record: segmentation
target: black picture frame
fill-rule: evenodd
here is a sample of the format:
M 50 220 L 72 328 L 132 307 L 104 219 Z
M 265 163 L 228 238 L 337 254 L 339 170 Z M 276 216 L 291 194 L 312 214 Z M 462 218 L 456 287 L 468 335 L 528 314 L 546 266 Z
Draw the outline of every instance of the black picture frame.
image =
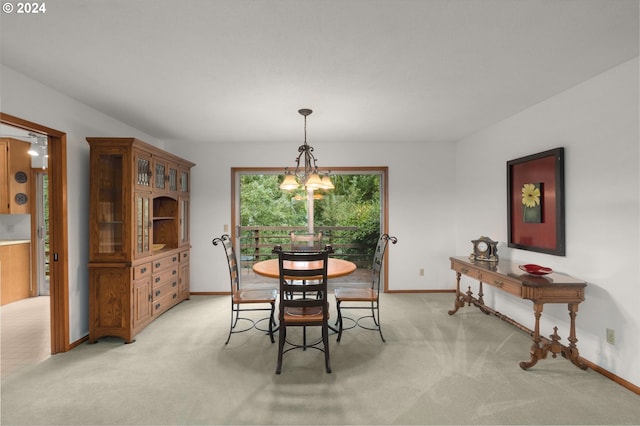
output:
M 507 166 L 508 247 L 562 256 L 566 256 L 565 229 L 565 198 L 564 175 L 564 148 L 560 147 L 508 161 Z

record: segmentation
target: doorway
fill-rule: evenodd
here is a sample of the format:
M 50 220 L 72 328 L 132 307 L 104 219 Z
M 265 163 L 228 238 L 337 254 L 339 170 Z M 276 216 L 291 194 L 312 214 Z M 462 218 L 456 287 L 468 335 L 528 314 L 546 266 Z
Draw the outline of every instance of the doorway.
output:
M 66 352 L 71 348 L 69 340 L 69 315 L 68 266 L 67 255 L 68 251 L 67 212 L 67 188 L 66 179 L 67 173 L 66 134 L 51 128 L 0 112 L 0 123 L 20 129 L 35 132 L 47 136 L 49 161 L 50 166 L 47 181 L 49 194 L 47 201 L 49 216 L 49 251 L 51 261 L 49 265 L 50 320 L 51 338 L 51 354 Z M 38 232 L 32 228 L 32 235 Z
M 35 290 L 38 296 L 50 296 L 50 250 L 49 227 L 49 210 L 48 175 L 47 171 L 41 170 L 33 170 L 35 188 L 33 200 L 32 229 L 36 230 L 32 234 L 32 241 L 34 248 L 32 275 Z

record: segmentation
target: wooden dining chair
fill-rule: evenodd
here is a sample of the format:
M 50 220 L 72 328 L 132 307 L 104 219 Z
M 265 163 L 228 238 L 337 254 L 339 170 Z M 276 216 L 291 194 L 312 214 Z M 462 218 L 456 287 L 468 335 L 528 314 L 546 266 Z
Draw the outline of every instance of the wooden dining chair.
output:
M 324 232 L 320 231 L 316 233 L 297 234 L 294 232 L 290 232 L 291 246 L 291 251 L 318 251 L 323 249 L 323 233 Z
M 215 246 L 222 244 L 226 254 L 229 271 L 231 294 L 231 322 L 228 336 L 225 345 L 229 343 L 232 334 L 247 331 L 255 328 L 260 331 L 267 332 L 273 344 L 275 341 L 273 333 L 273 328 L 275 324 L 275 304 L 277 297 L 277 288 L 273 287 L 253 288 L 249 288 L 245 289 L 240 287 L 239 272 L 237 259 L 234 247 L 228 234 L 225 234 L 218 238 L 214 238 L 212 242 Z M 268 317 L 256 320 L 245 316 L 241 316 L 241 312 L 249 312 L 252 311 L 269 311 L 270 313 Z M 258 323 L 268 321 L 268 329 L 262 329 L 258 327 Z M 237 328 L 239 321 L 244 321 L 246 326 L 238 329 Z
M 338 315 L 337 321 L 338 329 L 338 333 L 337 342 L 341 340 L 343 330 L 347 330 L 358 326 L 365 329 L 374 330 L 378 331 L 383 342 L 386 342 L 381 329 L 379 306 L 379 298 L 381 278 L 381 272 L 384 256 L 389 241 L 396 245 L 398 238 L 385 234 L 381 234 L 377 243 L 374 254 L 372 268 L 371 286 L 367 288 L 339 287 L 334 289 L 334 293 L 336 300 L 336 304 Z M 370 315 L 365 315 L 355 319 L 343 316 L 343 311 L 348 309 L 371 310 Z M 360 322 L 368 317 L 373 320 L 373 327 L 367 326 Z M 345 318 L 355 322 L 352 326 L 345 328 L 343 324 Z
M 326 373 L 331 373 L 328 333 L 329 307 L 327 297 L 327 278 L 328 256 L 331 251 L 330 247 L 317 252 L 283 251 L 281 246 L 276 246 L 274 253 L 278 254 L 279 270 L 279 343 L 276 374 L 281 374 L 283 355 L 291 350 L 299 348 L 305 349 L 313 348 L 324 352 Z M 303 340 L 302 344 L 293 343 L 287 340 L 287 330 L 291 327 L 303 327 Z M 306 341 L 306 327 L 321 327 L 321 339 L 309 345 Z M 306 297 L 309 292 L 319 295 L 318 297 Z M 285 351 L 285 345 L 289 346 Z

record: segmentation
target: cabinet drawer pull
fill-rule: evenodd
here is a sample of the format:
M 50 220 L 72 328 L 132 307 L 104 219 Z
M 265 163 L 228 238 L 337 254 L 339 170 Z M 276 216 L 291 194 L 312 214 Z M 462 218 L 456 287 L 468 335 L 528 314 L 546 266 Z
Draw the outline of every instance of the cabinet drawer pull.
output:
M 494 283 L 495 286 L 500 288 L 504 286 L 503 282 L 495 280 Z
M 156 297 L 160 295 L 161 293 L 160 289 L 159 291 L 158 289 L 155 293 L 155 295 Z
M 155 309 L 157 310 L 161 307 L 161 303 L 160 305 L 159 303 L 155 305 Z
M 187 257 L 187 253 L 183 253 L 183 258 L 186 258 Z
M 176 275 L 177 274 L 177 270 L 173 270 L 172 273 L 172 275 Z
M 148 268 L 144 267 L 142 268 L 141 269 L 141 273 L 144 273 L 148 270 L 146 269 Z
M 174 256 L 172 259 L 173 262 L 175 262 L 179 259 L 178 258 Z
M 173 295 L 173 299 L 176 299 L 177 298 L 177 294 L 175 292 Z
M 160 262 L 157 262 L 155 265 L 156 268 L 159 268 L 161 264 Z
M 177 283 L 175 280 L 172 284 L 172 287 L 174 287 L 178 284 Z
M 161 281 L 161 279 L 162 278 L 158 277 L 155 279 L 155 283 L 157 283 Z

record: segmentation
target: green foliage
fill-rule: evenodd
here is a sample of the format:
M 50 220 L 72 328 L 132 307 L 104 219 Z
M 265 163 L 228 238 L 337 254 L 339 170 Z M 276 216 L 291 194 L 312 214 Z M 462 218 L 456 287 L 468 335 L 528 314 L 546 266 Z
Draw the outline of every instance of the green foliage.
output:
M 349 234 L 355 243 L 367 247 L 364 258 L 368 260 L 372 257 L 375 246 L 380 233 L 380 175 L 338 175 L 334 177 L 334 184 L 336 188 L 328 193 L 324 200 L 316 205 L 315 211 L 316 225 L 321 226 L 356 226 L 358 230 Z M 354 253 L 357 249 L 347 250 L 347 253 Z
M 241 175 L 240 216 L 241 226 L 304 226 L 306 222 L 306 207 L 304 203 L 296 202 L 292 199 L 291 194 L 279 189 L 279 183 L 283 177 L 276 175 Z

